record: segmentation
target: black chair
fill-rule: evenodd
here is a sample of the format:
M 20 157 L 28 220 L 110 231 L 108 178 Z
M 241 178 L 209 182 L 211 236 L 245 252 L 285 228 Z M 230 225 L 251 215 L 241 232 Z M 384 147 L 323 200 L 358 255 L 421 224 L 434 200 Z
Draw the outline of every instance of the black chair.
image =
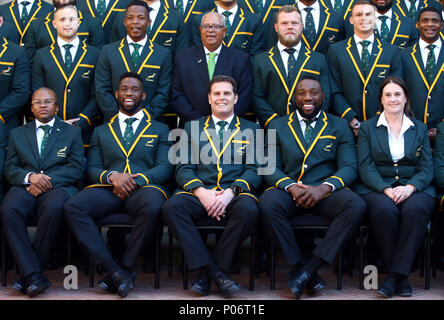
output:
M 220 222 L 210 217 L 206 217 L 194 223 L 196 227 L 199 231 L 201 230 L 210 231 L 225 230 L 227 226 L 227 220 L 223 218 Z M 249 291 L 254 291 L 254 254 L 255 236 L 255 232 L 253 228 L 251 235 L 250 260 L 250 268 L 249 287 Z M 169 229 L 168 262 L 168 276 L 172 276 L 172 263 L 173 241 L 173 236 Z M 183 289 L 186 290 L 188 289 L 188 270 L 185 258 L 182 250 L 183 264 Z
M 128 214 L 124 213 L 114 213 L 103 218 L 95 222 L 99 230 L 100 234 L 102 232 L 102 228 L 106 227 L 111 228 L 132 228 L 134 223 L 134 217 Z M 157 290 L 159 288 L 160 276 L 159 260 L 160 252 L 160 237 L 163 227 L 160 222 L 159 225 L 156 229 L 155 240 L 155 282 L 154 286 Z M 89 274 L 89 287 L 92 288 L 94 287 L 94 281 L 95 265 L 90 259 Z M 68 265 L 69 263 L 71 254 L 70 253 L 70 247 L 71 235 L 69 232 L 68 237 Z

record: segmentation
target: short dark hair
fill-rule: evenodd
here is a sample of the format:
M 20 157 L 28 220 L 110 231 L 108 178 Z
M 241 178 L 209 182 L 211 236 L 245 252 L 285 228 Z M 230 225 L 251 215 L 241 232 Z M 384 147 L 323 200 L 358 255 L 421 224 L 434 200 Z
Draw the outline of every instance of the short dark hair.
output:
M 37 89 L 32 93 L 31 97 L 32 99 L 32 97 L 36 92 L 41 91 L 47 91 L 51 93 L 54 97 L 55 98 L 54 103 L 56 105 L 58 105 L 57 99 L 57 95 L 55 91 L 52 89 L 48 87 L 41 87 Z M 32 101 L 31 102 L 32 104 Z
M 419 22 L 420 18 L 421 15 L 425 12 L 433 12 L 437 13 L 440 18 L 441 22 L 443 21 L 441 10 L 440 10 L 437 8 L 432 6 L 428 6 L 428 7 L 423 8 L 419 13 L 417 17 L 417 22 Z
M 66 4 L 64 4 L 56 5 L 53 0 L 53 4 L 54 8 L 59 9 L 57 8 L 61 8 L 68 5 L 77 6 L 77 2 L 76 0 L 72 0 L 72 3 Z
M 138 74 L 134 72 L 126 72 L 122 74 L 119 79 L 119 85 L 121 81 L 126 78 L 133 78 L 138 79 L 141 84 L 143 88 L 143 81 L 139 74 Z
M 379 113 L 380 112 L 384 111 L 384 108 L 382 104 L 382 100 L 383 90 L 388 84 L 393 83 L 399 85 L 403 90 L 404 94 L 406 98 L 406 103 L 404 109 L 404 114 L 410 118 L 414 118 L 414 114 L 411 108 L 410 107 L 410 102 L 409 91 L 407 86 L 403 79 L 400 78 L 395 76 L 388 76 L 383 82 L 380 87 L 378 97 L 378 101 L 380 105 L 379 109 Z
M 152 9 L 148 6 L 146 2 L 142 0 L 131 0 L 128 4 L 126 8 L 128 10 L 129 7 L 134 6 L 141 6 L 145 8 L 147 12 L 148 18 L 149 16 L 149 14 Z
M 275 15 L 275 22 L 277 23 L 279 15 L 282 13 L 286 13 L 297 12 L 301 17 L 302 20 L 302 16 L 300 10 L 296 7 L 292 5 L 285 5 L 281 7 L 280 7 L 278 11 Z
M 297 84 L 296 86 L 301 82 L 304 80 L 312 80 L 317 82 L 321 85 L 319 78 L 313 75 L 309 74 L 306 74 L 304 75 L 299 79 Z
M 225 75 L 217 75 L 213 77 L 209 84 L 209 89 L 208 93 L 211 93 L 212 86 L 214 83 L 225 82 L 231 83 L 233 90 L 233 92 L 236 96 L 237 92 L 237 86 L 236 82 L 231 76 Z
M 358 1 L 354 2 L 352 6 L 351 5 L 350 14 L 351 14 L 353 10 L 356 6 L 363 5 L 369 5 L 373 7 L 374 7 L 375 11 L 377 11 L 376 8 L 376 6 L 371 3 L 369 2 L 371 1 L 365 0 L 356 0 Z
M 53 14 L 53 17 L 55 17 L 56 13 L 61 10 L 67 8 L 69 8 L 75 11 L 76 11 L 77 17 L 79 17 L 79 14 L 78 9 L 75 5 L 69 4 L 64 4 L 66 5 L 62 5 L 57 7 L 56 6 Z

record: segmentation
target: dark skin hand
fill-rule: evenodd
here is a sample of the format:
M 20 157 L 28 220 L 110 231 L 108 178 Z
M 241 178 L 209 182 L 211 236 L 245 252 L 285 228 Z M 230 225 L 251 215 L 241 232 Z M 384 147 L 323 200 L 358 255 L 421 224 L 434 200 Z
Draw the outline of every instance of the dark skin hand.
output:
M 123 200 L 128 197 L 131 193 L 137 189 L 137 184 L 134 179 L 138 177 L 138 174 L 133 174 L 113 172 L 108 179 L 112 183 L 113 187 L 113 193 L 118 197 Z
M 37 197 L 44 192 L 35 185 L 33 184 L 29 185 L 31 186 L 26 187 L 26 189 L 32 196 Z
M 45 192 L 51 189 L 52 189 L 51 178 L 48 176 L 44 174 L 30 174 L 29 177 L 29 183 L 32 185 L 34 185 L 43 192 Z
M 332 188 L 326 184 L 322 184 L 318 186 L 314 186 L 306 185 L 298 183 L 291 186 L 287 189 L 298 206 L 305 208 L 303 209 L 308 209 L 313 207 L 329 193 L 331 192 Z

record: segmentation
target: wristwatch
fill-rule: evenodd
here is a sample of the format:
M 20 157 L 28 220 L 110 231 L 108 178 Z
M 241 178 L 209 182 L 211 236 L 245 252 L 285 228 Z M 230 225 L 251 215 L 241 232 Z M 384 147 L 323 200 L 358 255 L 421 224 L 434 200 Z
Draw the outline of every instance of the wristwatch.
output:
M 228 188 L 232 189 L 233 192 L 235 196 L 239 195 L 243 190 L 239 187 L 233 185 Z
M 359 128 L 359 127 L 361 123 L 359 121 L 355 121 L 357 122 L 351 127 L 354 128 Z

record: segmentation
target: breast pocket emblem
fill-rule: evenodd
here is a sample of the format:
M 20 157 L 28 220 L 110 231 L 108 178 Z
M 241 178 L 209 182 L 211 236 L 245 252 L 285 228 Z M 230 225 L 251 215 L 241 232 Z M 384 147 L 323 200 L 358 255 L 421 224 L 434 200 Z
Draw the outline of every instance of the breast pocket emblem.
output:
M 378 78 L 385 78 L 386 77 L 387 69 L 385 69 L 385 70 L 381 72 L 378 74 Z
M 7 67 L 7 69 L 5 69 L 1 71 L 0 70 L 0 75 L 3 75 L 8 76 L 12 75 L 11 70 L 12 68 L 11 67 Z
M 154 138 L 151 139 L 146 141 L 145 146 L 149 147 L 153 147 L 154 145 Z
M 81 76 L 81 77 L 85 79 L 89 79 L 91 70 L 87 70 L 89 71 L 83 73 Z
M 66 148 L 66 146 L 58 151 L 57 152 L 57 157 L 66 157 L 67 146 Z
M 323 150 L 329 152 L 331 152 L 332 143 L 330 143 L 330 144 L 324 147 Z
M 155 77 L 155 73 L 153 73 L 153 74 L 146 77 L 145 80 L 148 81 L 153 82 Z

